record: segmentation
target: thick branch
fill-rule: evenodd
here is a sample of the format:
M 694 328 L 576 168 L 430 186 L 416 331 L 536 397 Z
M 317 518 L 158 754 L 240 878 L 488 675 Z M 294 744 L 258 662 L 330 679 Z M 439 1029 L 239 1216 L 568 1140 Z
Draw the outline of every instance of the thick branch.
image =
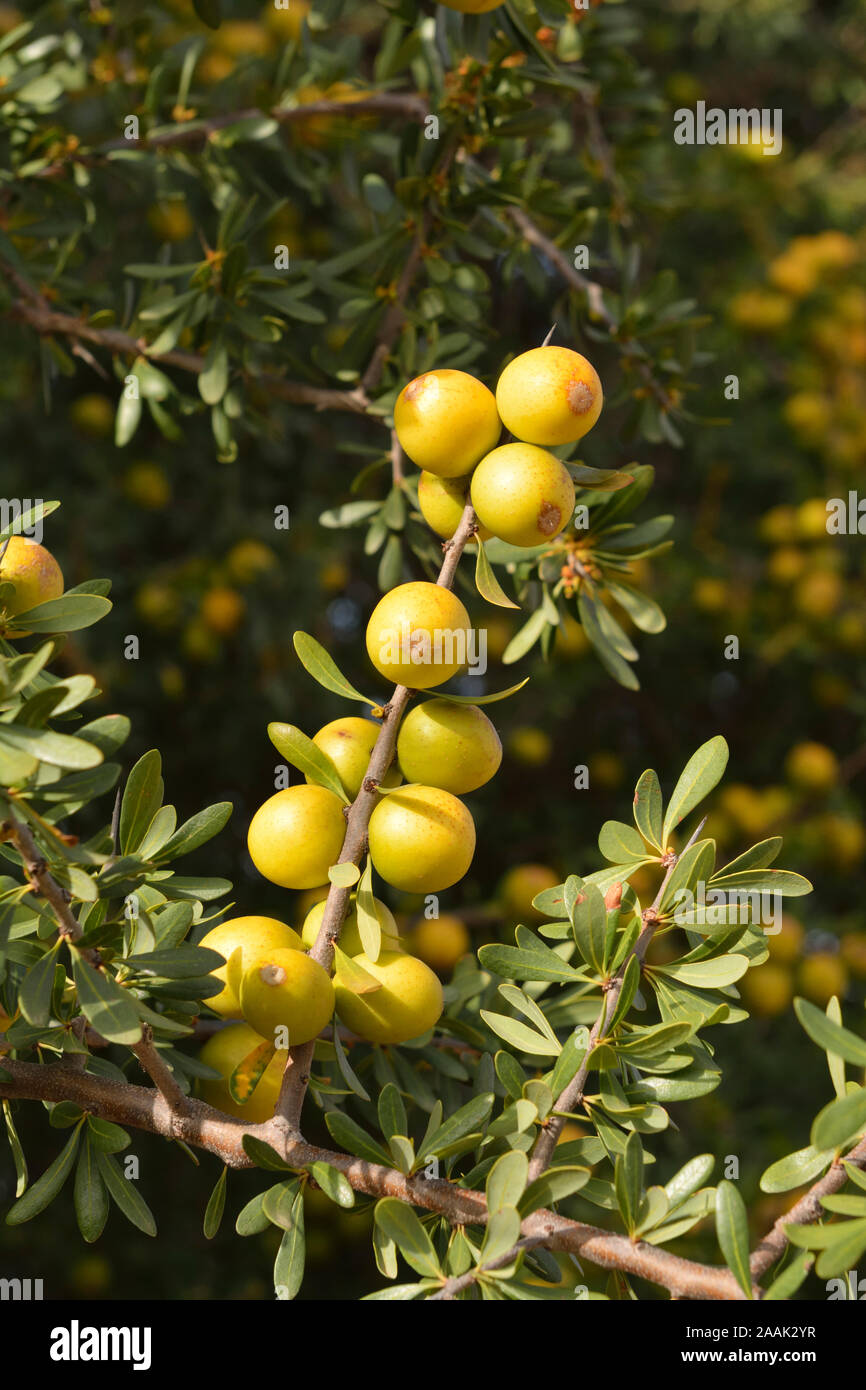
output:
M 142 1031 L 142 1040 L 131 1048 L 143 1069 L 148 1074 L 174 1114 L 184 1113 L 188 1108 L 189 1101 L 183 1092 L 170 1068 L 159 1053 L 153 1042 L 153 1033 L 149 1025 L 145 1024 Z
M 780 1217 L 752 1253 L 750 1264 L 753 1278 L 757 1280 L 770 1268 L 783 1253 L 788 1243 L 784 1228 L 788 1225 L 808 1225 L 825 1218 L 828 1214 L 821 1204 L 821 1198 L 839 1191 L 848 1178 L 842 1160 L 834 1163 L 830 1168 L 789 1211 Z M 844 1157 L 844 1161 L 860 1169 L 866 1168 L 866 1136 Z

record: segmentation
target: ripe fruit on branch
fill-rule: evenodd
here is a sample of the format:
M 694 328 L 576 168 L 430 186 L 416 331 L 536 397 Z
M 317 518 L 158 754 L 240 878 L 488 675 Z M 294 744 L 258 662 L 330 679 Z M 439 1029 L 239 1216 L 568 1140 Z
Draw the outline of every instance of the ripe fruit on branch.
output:
M 64 579 L 59 566 L 50 551 L 25 536 L 12 535 L 0 562 L 0 582 L 14 584 L 14 593 L 0 600 L 0 612 L 5 611 L 7 618 L 26 611 L 40 604 L 60 597 L 64 590 Z M 4 625 L 4 635 L 15 638 L 31 635 L 27 631 L 13 630 L 12 626 Z
M 332 791 L 318 786 L 298 785 L 278 792 L 269 798 L 254 815 L 248 831 L 248 849 L 254 864 L 263 876 L 281 887 L 299 889 L 317 887 L 327 880 L 329 867 L 337 861 L 344 840 L 345 826 L 341 802 Z
M 225 959 L 226 965 L 210 972 L 226 984 L 220 994 L 207 999 L 208 1006 L 224 1018 L 242 1018 L 239 995 L 240 983 L 244 973 L 260 956 L 277 947 L 301 950 L 305 949 L 301 937 L 288 925 L 272 917 L 254 915 L 231 919 L 216 926 L 197 944 L 220 953 Z
M 241 1005 L 244 1017 L 265 1039 L 274 1040 L 276 1029 L 286 1029 L 288 1046 L 293 1047 L 315 1038 L 330 1020 L 334 1009 L 334 990 L 328 974 L 320 964 L 301 951 L 278 947 L 260 958 L 243 976 L 240 988 Z
M 332 721 L 321 728 L 313 737 L 313 743 L 330 758 L 336 769 L 346 794 L 354 801 L 366 775 L 371 753 L 378 737 L 380 726 L 371 720 L 349 716 Z M 382 779 L 382 786 L 390 787 L 398 785 L 401 779 L 400 771 L 393 766 Z
M 396 587 L 384 596 L 373 611 L 366 632 L 367 651 L 373 665 L 387 681 L 415 689 L 425 689 L 444 683 L 465 666 L 471 651 L 471 623 L 464 604 L 447 588 L 428 582 L 411 582 Z
M 349 957 L 361 954 L 364 949 L 360 936 L 355 893 L 350 899 L 351 905 L 342 925 L 339 938 L 339 946 Z M 387 905 L 376 897 L 374 902 L 380 926 L 382 950 L 389 952 L 397 952 L 403 949 L 396 920 Z M 327 903 L 323 900 L 311 908 L 304 921 L 302 929 L 302 939 L 306 949 L 311 949 L 315 943 Z
M 467 502 L 471 475 L 457 478 L 441 478 L 430 472 L 422 471 L 418 483 L 418 498 L 419 508 L 424 518 L 433 531 L 444 538 L 452 537 L 458 526 Z M 483 541 L 490 537 L 490 531 L 480 526 L 477 533 Z
M 450 972 L 461 958 L 470 950 L 471 944 L 468 930 L 461 919 L 451 914 L 444 914 L 437 919 L 421 920 L 411 933 L 409 943 L 411 952 L 437 972 Z
M 420 375 L 403 388 L 394 406 L 394 424 L 398 439 L 407 456 L 420 468 L 442 477 L 454 478 L 468 474 L 478 461 L 497 444 L 501 431 L 501 423 L 493 394 L 482 382 L 462 371 L 441 369 Z
M 563 347 L 546 346 L 530 350 L 518 356 L 504 368 L 497 385 L 496 401 L 501 418 L 507 428 L 517 439 L 539 445 L 555 446 L 578 441 L 593 427 L 600 415 L 603 402 L 602 386 L 597 373 L 589 361 L 579 353 Z
M 390 1044 L 405 1042 L 432 1028 L 442 1014 L 444 1005 L 442 987 L 436 975 L 423 961 L 403 953 L 383 952 L 376 963 L 363 954 L 356 958 L 359 965 L 382 984 L 382 988 L 363 995 L 356 994 L 336 980 L 337 1013 L 350 1030 L 372 1042 Z
M 575 489 L 570 475 L 564 465 L 552 454 L 531 444 L 513 442 L 499 447 L 487 455 L 474 472 L 471 487 L 471 500 L 480 521 L 497 537 L 515 546 L 532 547 L 553 539 L 570 522 L 575 506 Z
M 401 769 L 408 782 L 425 784 L 460 796 L 481 787 L 495 775 L 502 760 L 502 746 L 494 725 L 477 705 L 458 705 L 442 699 L 432 699 L 415 706 L 403 720 L 398 737 L 397 752 Z
M 466 873 L 471 863 L 475 847 L 475 827 L 471 814 L 461 801 L 447 791 L 424 785 L 408 785 L 386 795 L 374 809 L 369 824 L 368 841 L 374 868 L 387 883 L 403 892 L 416 893 L 438 892 L 453 885 Z
M 199 1060 L 220 1073 L 223 1080 L 203 1079 L 199 1084 L 199 1094 L 202 1100 L 223 1112 L 251 1123 L 262 1123 L 272 1118 L 279 1093 L 286 1060 L 286 1050 L 279 1050 L 268 1065 L 249 1099 L 242 1104 L 234 1100 L 230 1092 L 228 1082 L 232 1074 L 245 1057 L 266 1040 L 245 1023 L 236 1023 L 220 1029 L 204 1045 L 199 1054 Z

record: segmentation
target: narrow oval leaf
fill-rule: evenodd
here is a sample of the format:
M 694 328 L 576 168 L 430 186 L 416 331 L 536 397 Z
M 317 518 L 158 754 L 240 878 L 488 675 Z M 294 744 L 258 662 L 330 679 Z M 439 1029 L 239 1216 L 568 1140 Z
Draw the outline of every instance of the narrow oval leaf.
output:
M 270 722 L 266 728 L 272 743 L 286 760 L 301 771 L 308 780 L 332 791 L 347 806 L 349 801 L 332 760 L 309 738 L 296 726 L 279 722 Z
M 689 760 L 679 778 L 668 806 L 663 825 L 663 838 L 666 843 L 672 831 L 700 802 L 717 784 L 724 772 L 728 760 L 729 752 L 726 740 L 720 735 L 711 739 L 701 746 Z
M 747 1211 L 742 1197 L 733 1182 L 725 1179 L 718 1184 L 715 1211 L 717 1236 L 722 1253 L 729 1268 L 748 1298 L 752 1298 L 752 1283 L 749 1262 L 749 1239 Z

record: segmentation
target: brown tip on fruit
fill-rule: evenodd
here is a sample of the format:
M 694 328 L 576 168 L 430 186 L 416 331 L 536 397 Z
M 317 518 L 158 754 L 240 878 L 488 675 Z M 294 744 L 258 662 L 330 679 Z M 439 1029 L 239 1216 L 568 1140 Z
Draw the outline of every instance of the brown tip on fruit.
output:
M 423 375 L 416 378 L 408 384 L 404 391 L 404 396 L 407 401 L 414 401 L 424 391 L 427 376 Z
M 594 400 L 594 393 L 584 380 L 577 378 L 570 382 L 566 391 L 566 397 L 569 408 L 573 413 L 580 415 L 587 413 L 592 407 Z
M 286 973 L 283 967 L 276 965 L 265 965 L 259 970 L 260 978 L 264 984 L 272 986 L 278 986 L 282 984 L 286 978 Z
M 553 503 L 544 502 L 538 514 L 537 525 L 540 532 L 546 536 L 554 535 L 559 529 L 561 521 L 561 509 Z

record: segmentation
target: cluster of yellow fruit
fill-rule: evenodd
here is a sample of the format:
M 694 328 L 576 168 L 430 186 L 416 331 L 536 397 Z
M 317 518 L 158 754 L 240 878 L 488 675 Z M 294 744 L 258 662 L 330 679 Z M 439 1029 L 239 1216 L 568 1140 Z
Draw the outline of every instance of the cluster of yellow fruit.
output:
M 765 937 L 770 959 L 745 975 L 739 986 L 746 1003 L 755 1013 L 770 1017 L 786 1012 L 795 994 L 800 994 L 823 1008 L 833 996 L 845 997 L 852 975 L 866 980 L 866 933 L 849 931 L 840 938 L 838 951 L 824 949 L 803 953 L 805 932 L 800 920 L 784 913 L 779 930 Z
M 14 639 L 30 636 L 29 632 L 17 628 L 14 620 L 16 615 L 24 613 L 41 604 L 61 597 L 64 591 L 64 579 L 59 565 L 49 550 L 26 536 L 14 535 L 7 542 L 0 563 L 0 583 L 12 584 L 12 592 L 0 598 L 0 635 Z
M 602 385 L 594 368 L 582 355 L 568 348 L 545 346 L 518 355 L 502 372 L 494 394 L 478 380 L 463 371 L 440 369 L 423 374 L 403 388 L 394 407 L 396 436 L 408 457 L 422 470 L 418 483 L 419 508 L 431 528 L 444 538 L 452 536 L 470 496 L 482 540 L 494 536 L 518 547 L 534 547 L 552 539 L 571 521 L 576 493 L 569 472 L 549 448 L 574 443 L 585 435 L 598 420 L 603 404 Z M 503 424 L 514 441 L 499 445 Z

